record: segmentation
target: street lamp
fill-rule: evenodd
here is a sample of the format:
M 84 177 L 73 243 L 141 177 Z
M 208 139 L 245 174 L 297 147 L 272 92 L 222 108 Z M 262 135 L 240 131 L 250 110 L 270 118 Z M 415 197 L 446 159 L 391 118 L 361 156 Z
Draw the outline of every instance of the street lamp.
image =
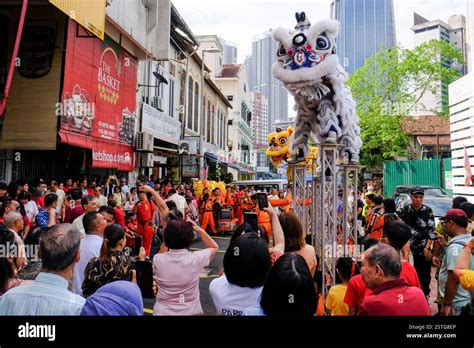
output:
M 204 131 L 204 106 L 203 102 L 204 88 L 204 65 L 205 67 L 204 61 L 205 53 L 219 53 L 222 51 L 218 49 L 210 49 L 206 50 L 202 50 L 201 76 L 201 80 L 200 99 L 199 106 L 200 104 L 199 113 L 200 117 L 199 118 L 200 125 L 199 130 L 199 144 L 200 166 L 200 176 L 201 174 L 204 162 L 203 141 Z M 200 178 L 203 179 L 205 178 Z

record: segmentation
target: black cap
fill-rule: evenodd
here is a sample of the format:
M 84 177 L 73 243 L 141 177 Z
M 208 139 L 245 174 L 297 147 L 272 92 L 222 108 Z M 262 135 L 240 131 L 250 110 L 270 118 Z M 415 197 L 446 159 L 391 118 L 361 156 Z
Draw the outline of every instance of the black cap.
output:
M 420 187 L 416 187 L 411 190 L 411 195 L 424 195 L 424 190 Z

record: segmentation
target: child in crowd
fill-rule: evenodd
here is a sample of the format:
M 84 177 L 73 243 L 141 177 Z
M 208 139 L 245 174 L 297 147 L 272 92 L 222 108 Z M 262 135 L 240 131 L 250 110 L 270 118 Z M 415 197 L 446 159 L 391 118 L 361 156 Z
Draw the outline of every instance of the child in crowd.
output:
M 347 287 L 348 282 L 352 275 L 353 271 L 353 262 L 351 258 L 347 257 L 341 257 L 337 260 L 336 267 L 336 272 L 339 279 L 341 283 L 334 286 L 330 289 L 327 297 L 325 305 L 327 310 L 330 311 L 332 316 L 345 316 L 349 315 L 349 309 L 348 305 L 344 303 L 344 298 L 346 293 Z
M 134 248 L 134 238 L 137 232 L 137 221 L 136 214 L 132 212 L 128 212 L 125 217 L 126 230 L 125 228 L 127 240 L 126 246 L 130 248 Z

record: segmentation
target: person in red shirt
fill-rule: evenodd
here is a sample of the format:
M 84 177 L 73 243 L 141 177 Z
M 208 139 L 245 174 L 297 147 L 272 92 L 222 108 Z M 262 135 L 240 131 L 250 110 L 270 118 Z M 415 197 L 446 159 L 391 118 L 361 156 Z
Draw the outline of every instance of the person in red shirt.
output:
M 363 281 L 362 276 L 358 271 L 358 266 L 357 269 L 357 274 L 354 272 L 348 283 L 345 296 L 344 301 L 349 307 L 349 315 L 353 316 L 357 314 L 358 311 L 363 300 L 372 293 L 370 289 L 367 289 Z M 363 246 L 365 251 L 378 244 L 377 240 L 373 238 L 365 238 Z
M 383 227 L 380 243 L 388 244 L 400 252 L 403 247 L 411 238 L 411 231 L 410 227 L 401 221 L 389 221 Z M 352 277 L 349 282 L 344 301 L 349 307 L 349 315 L 356 315 L 363 300 L 372 294 L 372 291 L 366 287 L 360 274 L 359 275 Z M 415 268 L 405 259 L 401 258 L 401 263 L 402 269 L 399 277 L 404 279 L 408 285 L 417 287 L 421 289 L 421 285 Z M 371 248 L 366 246 L 365 250 Z
M 72 179 L 68 179 L 67 178 L 66 183 L 64 186 L 63 191 L 66 193 L 70 190 L 74 188 L 73 185 Z
M 130 248 L 134 248 L 134 238 L 137 233 L 138 227 L 136 216 L 133 212 L 128 212 L 125 217 L 126 227 L 126 232 L 127 242 L 126 246 Z
M 39 188 L 34 188 L 32 192 L 32 201 L 36 203 L 39 209 L 44 207 L 44 191 L 43 191 Z
M 71 223 L 78 217 L 83 214 L 84 214 L 84 210 L 81 203 L 82 197 L 82 192 L 79 188 L 75 188 L 68 191 L 71 196 L 72 200 L 74 200 L 74 206 L 71 210 L 70 215 L 70 221 Z
M 410 240 L 411 236 L 411 228 L 406 224 L 400 220 L 394 220 L 396 221 L 391 221 L 384 224 L 380 241 L 382 243 L 388 244 L 397 250 L 402 255 L 401 251 L 406 243 Z M 408 260 L 405 260 L 401 255 L 401 261 L 402 269 L 400 277 L 406 280 L 407 283 L 412 286 L 415 286 L 421 289 L 421 286 L 418 275 L 414 266 L 410 264 Z
M 150 256 L 151 244 L 153 240 L 153 235 L 155 232 L 155 219 L 157 211 L 155 206 L 151 200 L 147 198 L 146 193 L 151 191 L 156 194 L 156 193 L 151 187 L 147 186 L 143 186 L 138 189 L 138 197 L 139 201 L 133 206 L 133 213 L 137 215 L 137 235 L 143 238 L 142 244 L 145 249 L 147 256 Z
M 380 243 L 365 252 L 364 251 L 361 272 L 365 286 L 372 291 L 372 295 L 365 298 L 360 307 L 357 315 L 364 316 L 429 316 L 430 312 L 429 307 L 423 292 L 420 288 L 408 285 L 404 278 L 400 278 L 402 267 L 400 257 L 400 251 L 386 244 Z

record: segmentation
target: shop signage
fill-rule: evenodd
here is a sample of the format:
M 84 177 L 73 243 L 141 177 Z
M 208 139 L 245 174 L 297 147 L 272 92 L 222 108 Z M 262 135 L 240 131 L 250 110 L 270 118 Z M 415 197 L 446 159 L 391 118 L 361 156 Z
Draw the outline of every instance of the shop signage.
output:
M 187 178 L 198 178 L 199 176 L 199 172 L 198 157 L 194 156 L 184 155 L 181 158 L 182 173 L 182 177 Z
M 60 134 L 63 141 L 80 147 L 93 149 L 93 167 L 112 168 L 125 167 L 125 163 L 133 163 L 127 159 L 133 158 L 132 142 L 135 131 L 136 111 L 137 60 L 120 47 L 117 43 L 105 36 L 104 42 L 98 39 L 85 36 L 85 31 L 70 19 L 68 34 L 62 96 L 62 105 L 60 125 Z M 104 150 L 97 148 L 98 144 L 105 146 Z M 134 166 L 129 166 L 130 172 Z
M 180 134 L 181 132 L 181 122 L 167 115 L 163 112 L 143 102 L 142 113 L 142 131 L 150 133 L 156 138 L 174 144 L 179 145 Z

